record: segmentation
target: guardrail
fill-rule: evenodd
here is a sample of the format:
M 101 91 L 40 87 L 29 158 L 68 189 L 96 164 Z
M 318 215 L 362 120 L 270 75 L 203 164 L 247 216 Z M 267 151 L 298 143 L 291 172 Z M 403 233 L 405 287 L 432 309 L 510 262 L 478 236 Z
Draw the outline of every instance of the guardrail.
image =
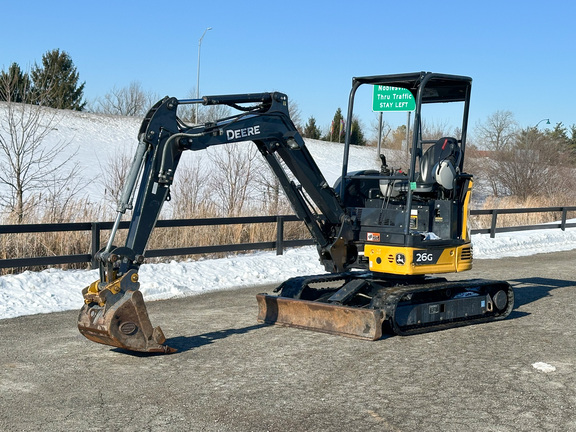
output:
M 315 244 L 312 238 L 304 239 L 288 240 L 284 239 L 284 223 L 301 221 L 294 215 L 280 215 L 278 216 L 266 216 L 192 219 L 158 220 L 156 224 L 157 228 L 228 225 L 240 224 L 276 223 L 276 237 L 273 241 L 264 242 L 202 246 L 147 250 L 145 254 L 147 258 L 157 257 L 214 253 L 270 249 L 275 249 L 278 255 L 282 255 L 285 248 Z M 89 254 L 80 254 L 43 257 L 31 257 L 0 259 L 0 268 L 8 268 L 81 263 L 91 263 L 91 268 L 97 268 L 98 264 L 93 257 L 101 248 L 101 231 L 112 229 L 113 222 L 86 222 L 80 223 L 25 224 L 15 225 L 0 225 L 0 235 L 5 234 L 63 232 L 91 231 L 91 245 Z M 119 229 L 128 229 L 129 221 L 122 221 Z
M 159 228 L 230 225 L 239 224 L 276 223 L 276 239 L 265 242 L 185 247 L 175 248 L 146 250 L 146 258 L 158 257 L 255 250 L 274 249 L 278 255 L 283 254 L 284 249 L 288 247 L 295 247 L 315 244 L 312 238 L 289 240 L 284 239 L 284 223 L 301 221 L 294 215 L 269 216 L 162 220 L 155 225 Z M 96 268 L 98 264 L 93 257 L 101 247 L 100 237 L 103 230 L 111 230 L 113 222 L 85 222 L 83 223 L 25 224 L 15 225 L 0 225 L 0 234 L 91 231 L 91 244 L 90 253 L 44 257 L 31 257 L 0 259 L 0 268 L 9 268 L 81 263 L 91 263 L 92 268 Z M 576 206 L 516 209 L 505 209 L 471 210 L 471 216 L 492 215 L 490 228 L 472 229 L 472 234 L 490 234 L 491 239 L 495 237 L 496 233 L 544 229 L 562 229 L 576 227 L 576 223 L 567 223 L 568 212 L 576 212 Z M 559 223 L 502 227 L 497 227 L 498 216 L 510 214 L 545 213 L 548 212 L 560 212 L 562 216 Z M 128 220 L 120 223 L 120 229 L 126 229 L 130 226 Z
M 490 228 L 482 229 L 475 229 L 471 230 L 472 234 L 490 234 L 490 238 L 494 238 L 496 233 L 523 231 L 541 229 L 560 229 L 564 231 L 567 228 L 576 227 L 576 223 L 568 223 L 567 218 L 568 212 L 576 212 L 576 206 L 564 206 L 560 207 L 533 208 L 515 209 L 493 209 L 471 210 L 470 214 L 474 216 L 479 215 L 492 215 Z M 550 213 L 552 212 L 561 213 L 561 219 L 559 223 L 551 223 L 531 225 L 527 225 L 504 227 L 497 227 L 497 219 L 499 215 L 516 214 L 541 213 Z

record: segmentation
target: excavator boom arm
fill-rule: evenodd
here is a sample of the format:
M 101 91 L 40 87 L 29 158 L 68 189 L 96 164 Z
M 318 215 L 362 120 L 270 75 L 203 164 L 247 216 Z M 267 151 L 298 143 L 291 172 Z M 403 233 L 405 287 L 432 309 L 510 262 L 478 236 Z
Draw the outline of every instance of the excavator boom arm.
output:
M 147 181 L 141 183 L 126 246 L 134 250 L 136 254 L 143 254 L 145 246 L 172 181 L 182 152 L 187 150 L 198 151 L 213 146 L 250 141 L 254 142 L 281 184 L 295 212 L 305 223 L 321 249 L 325 267 L 331 271 L 336 268 L 343 271 L 346 263 L 339 259 L 334 262 L 332 255 L 339 255 L 332 250 L 337 239 L 344 238 L 353 252 L 343 251 L 344 255 L 355 253 L 355 246 L 348 243 L 352 236 L 345 209 L 338 196 L 328 184 L 290 118 L 288 112 L 286 95 L 276 92 L 262 94 L 207 96 L 202 99 L 202 103 L 210 105 L 222 103 L 236 107 L 240 104 L 257 101 L 262 104 L 241 114 L 204 125 L 186 126 L 177 120 L 176 107 L 183 102 L 169 97 L 153 109 L 153 114 L 146 119 L 140 133 L 140 140 L 150 147 L 151 159 L 144 164 L 143 179 Z

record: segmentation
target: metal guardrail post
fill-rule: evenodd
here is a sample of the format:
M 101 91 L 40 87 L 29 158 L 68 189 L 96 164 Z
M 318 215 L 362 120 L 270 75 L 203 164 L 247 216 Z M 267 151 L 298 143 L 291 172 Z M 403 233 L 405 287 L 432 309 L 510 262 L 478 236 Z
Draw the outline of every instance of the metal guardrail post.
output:
M 276 220 L 277 224 L 276 245 L 276 255 L 283 255 L 283 247 L 284 225 L 284 218 L 281 216 L 277 216 Z
M 101 228 L 100 223 L 96 222 L 92 223 L 91 232 L 91 269 L 95 269 L 99 267 L 98 263 L 95 258 L 96 253 L 100 250 L 100 238 Z
M 562 214 L 561 227 L 560 227 L 562 231 L 565 231 L 567 218 L 568 209 L 565 207 L 563 207 L 562 210 Z

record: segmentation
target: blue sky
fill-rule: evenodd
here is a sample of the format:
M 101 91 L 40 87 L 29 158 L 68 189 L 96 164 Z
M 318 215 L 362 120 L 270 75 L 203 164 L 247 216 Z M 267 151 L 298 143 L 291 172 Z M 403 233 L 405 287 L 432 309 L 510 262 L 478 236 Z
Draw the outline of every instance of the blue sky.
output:
M 574 29 L 575 1 L 421 1 L 301 1 L 227 1 L 223 0 L 165 1 L 132 0 L 64 1 L 0 0 L 3 21 L 0 27 L 0 67 L 6 68 L 14 61 L 27 70 L 47 51 L 58 48 L 70 54 L 85 85 L 85 97 L 90 101 L 115 87 L 125 87 L 132 81 L 139 81 L 144 89 L 162 96 L 189 97 L 196 88 L 198 41 L 207 27 L 212 27 L 202 41 L 200 94 L 221 94 L 272 91 L 283 91 L 299 105 L 303 122 L 312 114 L 322 128 L 327 129 L 337 107 L 346 108 L 351 79 L 355 76 L 411 72 L 424 70 L 465 75 L 473 77 L 471 122 L 473 126 L 498 110 L 511 110 L 521 126 L 533 126 L 544 118 L 570 125 L 576 123 L 576 87 L 569 81 L 576 78 L 576 33 Z M 375 118 L 368 101 L 360 114 L 366 128 Z M 406 118 L 395 114 L 389 122 L 400 123 Z

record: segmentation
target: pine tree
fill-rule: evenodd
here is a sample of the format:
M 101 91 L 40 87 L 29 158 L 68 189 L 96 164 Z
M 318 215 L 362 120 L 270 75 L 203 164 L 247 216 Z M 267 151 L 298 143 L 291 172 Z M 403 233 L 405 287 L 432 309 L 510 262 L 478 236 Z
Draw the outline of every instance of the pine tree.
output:
M 31 72 L 31 77 L 34 89 L 34 93 L 35 103 L 46 106 L 62 109 L 70 109 L 80 111 L 84 109 L 86 102 L 82 101 L 85 82 L 79 85 L 79 75 L 70 56 L 66 52 L 55 49 L 44 54 L 42 58 L 42 67 L 36 64 Z
M 12 63 L 12 64 L 7 71 L 0 71 L 0 100 L 4 101 L 20 103 L 25 101 L 28 95 L 30 88 L 30 79 L 28 74 L 22 72 L 20 66 L 16 63 Z
M 353 116 L 351 127 L 350 140 L 350 144 L 363 146 L 366 145 L 366 140 L 363 133 L 361 125 L 358 119 Z
M 556 140 L 564 145 L 569 141 L 567 128 L 564 126 L 562 122 L 558 122 L 552 130 L 546 130 L 545 135 L 546 135 L 551 138 Z
M 321 131 L 320 130 L 316 124 L 316 120 L 312 115 L 308 120 L 307 124 L 306 124 L 303 132 L 303 136 L 307 138 L 316 139 L 320 139 L 321 135 Z
M 576 153 L 576 124 L 572 124 L 570 127 L 570 133 L 571 135 L 569 139 L 569 148 L 570 148 L 572 152 Z
M 340 108 L 338 108 L 334 116 L 328 133 L 325 137 L 326 141 L 337 142 L 343 142 L 343 138 L 345 134 L 345 122 Z

